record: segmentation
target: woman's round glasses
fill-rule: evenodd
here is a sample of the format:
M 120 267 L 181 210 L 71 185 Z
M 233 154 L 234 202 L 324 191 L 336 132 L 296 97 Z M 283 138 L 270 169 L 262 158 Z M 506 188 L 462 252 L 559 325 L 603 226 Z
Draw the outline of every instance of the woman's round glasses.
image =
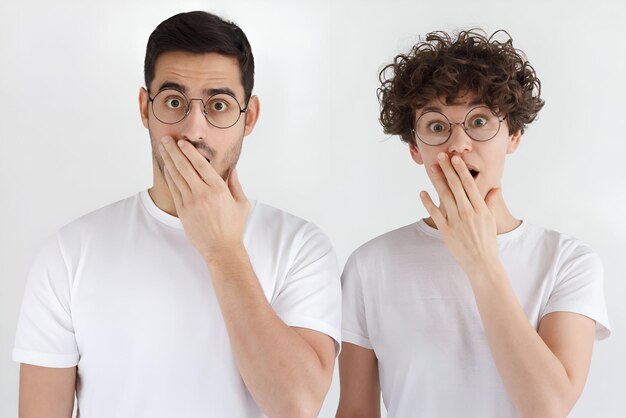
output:
M 160 91 L 153 97 L 148 97 L 152 104 L 152 111 L 155 117 L 161 122 L 167 124 L 175 124 L 183 120 L 190 112 L 192 101 L 197 100 L 201 102 L 203 106 L 202 111 L 208 122 L 215 127 L 223 129 L 229 128 L 237 123 L 242 113 L 246 112 L 248 108 L 241 108 L 239 103 L 235 97 L 227 93 L 220 93 L 212 95 L 205 101 L 198 98 L 188 99 L 185 94 L 178 90 L 169 88 Z
M 469 137 L 476 141 L 487 141 L 496 136 L 504 119 L 500 119 L 488 106 L 478 106 L 471 109 L 467 114 L 463 122 L 452 123 L 443 113 L 436 111 L 428 111 L 422 114 L 416 121 L 414 132 L 415 136 L 422 142 L 428 145 L 434 146 L 443 144 L 450 138 L 452 131 L 453 125 L 461 125 Z

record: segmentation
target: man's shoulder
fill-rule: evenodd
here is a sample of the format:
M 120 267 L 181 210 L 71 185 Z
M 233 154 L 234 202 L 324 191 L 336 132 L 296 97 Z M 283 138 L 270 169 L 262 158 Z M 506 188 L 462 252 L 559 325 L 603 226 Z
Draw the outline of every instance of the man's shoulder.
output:
M 115 231 L 131 230 L 119 221 L 130 217 L 129 213 L 137 203 L 137 194 L 99 208 L 87 213 L 64 225 L 55 232 L 43 240 L 35 259 L 45 263 L 60 257 L 66 261 L 70 258 L 79 258 L 85 248 L 95 241 L 109 240 Z
M 131 213 L 137 209 L 139 204 L 139 194 L 135 194 L 130 196 L 98 208 L 87 213 L 81 216 L 61 227 L 58 232 L 58 236 L 71 236 L 104 229 L 109 230 L 121 221 L 126 220 L 131 218 Z
M 313 223 L 291 213 L 286 211 L 256 200 L 251 201 L 252 207 L 250 214 L 250 222 L 253 222 L 274 227 L 279 227 L 286 228 L 290 230 L 298 230 L 302 228 L 309 227 L 317 228 Z
M 252 207 L 248 221 L 249 227 L 248 232 L 255 238 L 262 236 L 267 238 L 272 237 L 278 240 L 294 243 L 313 240 L 329 241 L 325 233 L 314 223 L 291 213 L 259 201 L 251 200 Z

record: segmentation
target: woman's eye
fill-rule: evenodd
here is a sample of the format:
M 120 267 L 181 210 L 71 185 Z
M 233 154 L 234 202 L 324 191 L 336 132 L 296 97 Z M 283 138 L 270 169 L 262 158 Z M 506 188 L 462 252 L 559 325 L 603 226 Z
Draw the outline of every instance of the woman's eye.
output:
M 487 122 L 486 118 L 482 117 L 478 117 L 472 120 L 472 127 L 478 127 L 476 128 L 484 127 L 487 123 Z
M 444 125 L 440 123 L 432 123 L 430 126 L 430 130 L 435 133 L 440 133 L 444 131 Z

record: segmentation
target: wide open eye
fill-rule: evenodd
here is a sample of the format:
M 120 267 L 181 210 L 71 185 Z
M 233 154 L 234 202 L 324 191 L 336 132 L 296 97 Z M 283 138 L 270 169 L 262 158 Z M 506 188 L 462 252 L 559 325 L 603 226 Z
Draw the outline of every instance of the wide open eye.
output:
M 441 133 L 445 131 L 445 126 L 443 123 L 439 122 L 432 122 L 434 123 L 430 123 L 428 126 L 429 131 L 433 133 Z
M 178 109 L 181 105 L 180 100 L 178 99 L 169 99 L 165 104 L 169 107 L 173 109 Z
M 470 127 L 473 128 L 484 128 L 488 123 L 488 121 L 486 117 L 482 116 L 475 116 L 470 122 Z
M 182 109 L 180 108 L 184 107 L 184 103 L 183 99 L 177 96 L 169 96 L 171 97 L 167 97 L 164 103 L 167 108 L 175 110 Z
M 215 112 L 220 113 L 228 111 L 229 107 L 229 105 L 226 100 L 224 100 L 216 99 L 207 104 L 207 109 L 208 107 L 209 112 Z

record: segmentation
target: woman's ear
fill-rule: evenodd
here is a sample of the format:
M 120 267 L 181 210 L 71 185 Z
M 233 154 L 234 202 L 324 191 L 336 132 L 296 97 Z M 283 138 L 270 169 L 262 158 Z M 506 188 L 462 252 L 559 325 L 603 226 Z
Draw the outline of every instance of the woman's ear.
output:
M 409 146 L 409 150 L 412 158 L 417 164 L 422 165 L 424 164 L 423 159 L 419 150 L 416 144 L 410 142 Z
M 521 130 L 517 130 L 511 135 L 510 136 L 509 142 L 507 148 L 507 154 L 510 154 L 514 152 L 518 147 L 520 143 L 522 135 L 522 131 Z

